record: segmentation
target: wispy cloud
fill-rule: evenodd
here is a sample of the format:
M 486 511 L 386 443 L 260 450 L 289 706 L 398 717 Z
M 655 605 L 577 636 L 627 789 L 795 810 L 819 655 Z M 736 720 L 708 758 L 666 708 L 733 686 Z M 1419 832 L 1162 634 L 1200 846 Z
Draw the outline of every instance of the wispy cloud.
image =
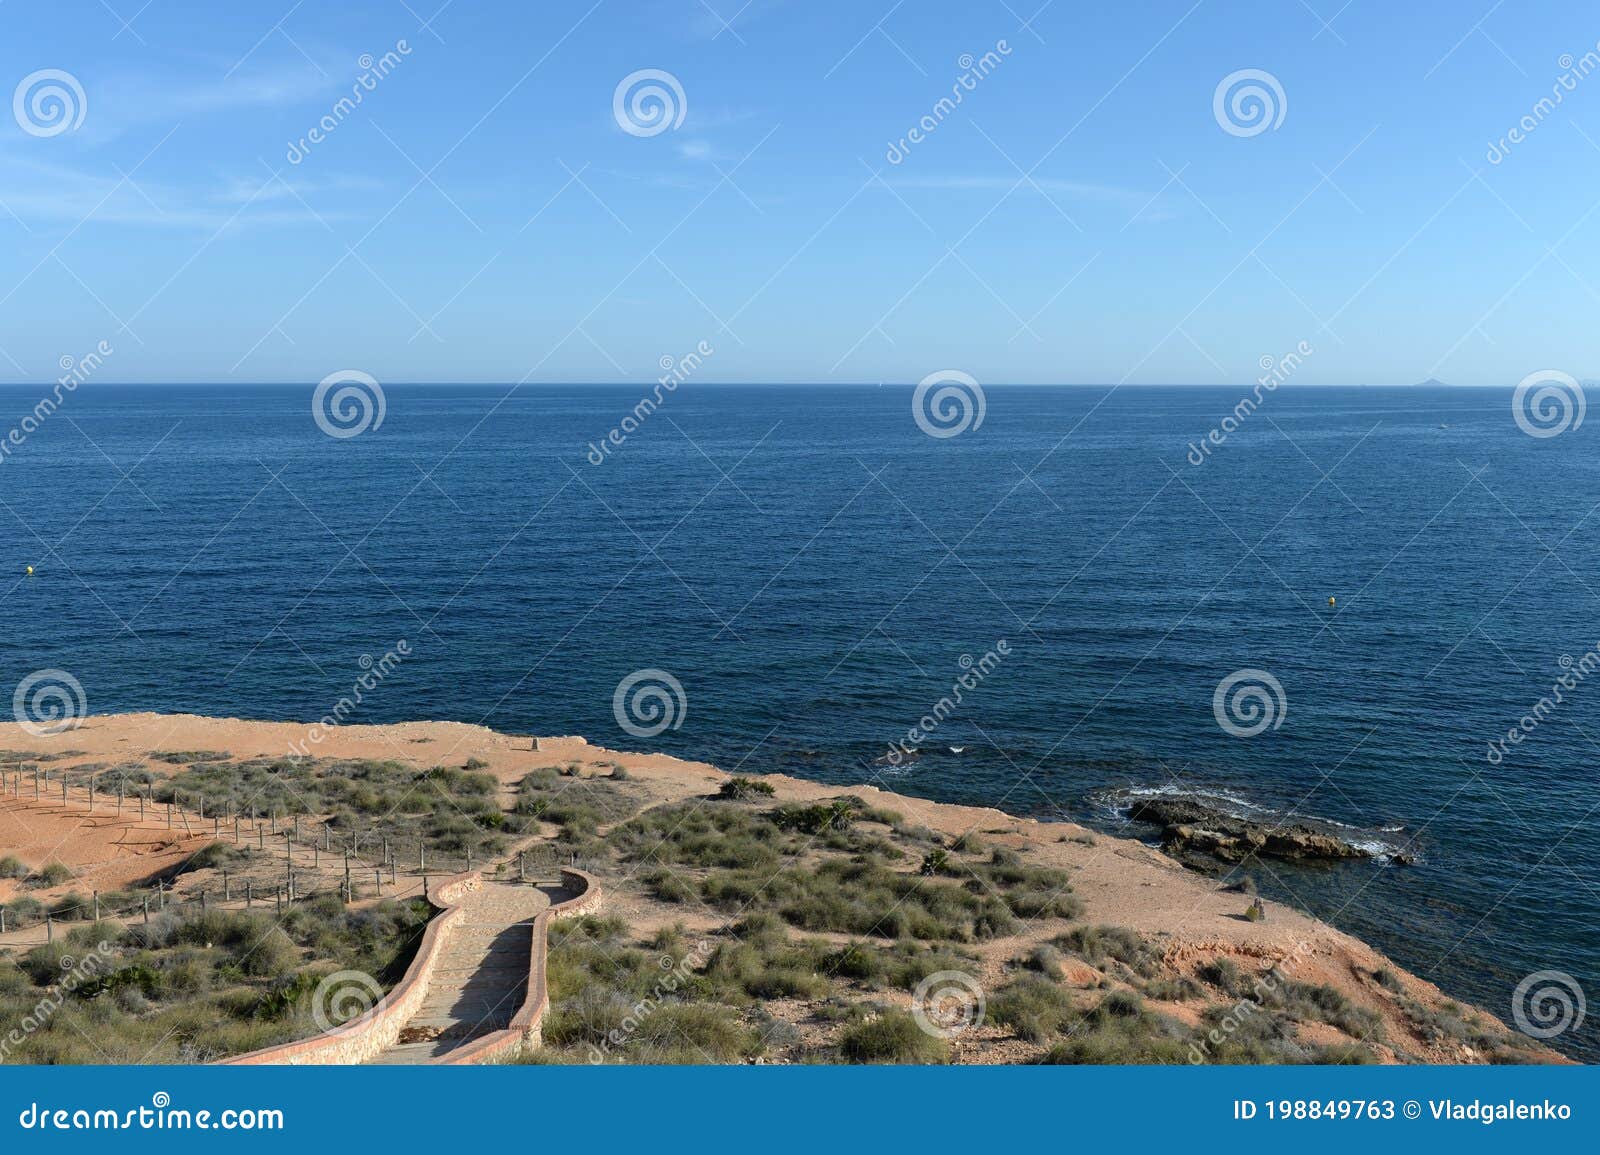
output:
M 1035 177 L 1025 180 L 1020 175 L 1008 176 L 1003 175 L 987 176 L 968 176 L 891 177 L 886 182 L 896 187 L 953 190 L 1007 190 L 1017 186 L 1020 192 L 1036 187 L 1048 194 L 1081 201 L 1094 201 L 1122 204 L 1141 204 L 1149 201 L 1150 193 L 1107 184 L 1057 178 Z
M 200 187 L 179 187 L 138 176 L 107 175 L 90 169 L 0 152 L 0 218 L 13 217 L 28 227 L 79 223 L 132 225 L 220 230 L 224 227 L 312 223 L 349 218 L 350 212 L 338 209 L 310 211 L 296 198 L 291 205 L 278 202 L 313 191 L 356 190 L 369 184 L 356 177 L 348 180 L 329 178 L 315 185 L 303 184 L 291 188 L 265 174 L 254 180 L 233 179 Z

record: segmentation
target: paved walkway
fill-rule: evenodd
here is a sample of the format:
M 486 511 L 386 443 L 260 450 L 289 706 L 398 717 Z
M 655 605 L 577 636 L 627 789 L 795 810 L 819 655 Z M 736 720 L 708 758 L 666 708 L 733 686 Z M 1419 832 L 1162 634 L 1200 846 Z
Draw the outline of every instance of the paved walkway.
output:
M 400 1041 L 371 1060 L 379 1064 L 425 1064 L 483 1035 L 507 1027 L 524 1000 L 529 974 L 532 920 L 553 901 L 561 901 L 567 896 L 556 887 L 486 881 L 481 888 L 462 898 L 462 915 L 451 931 L 434 971 L 425 1003 L 400 1032 Z

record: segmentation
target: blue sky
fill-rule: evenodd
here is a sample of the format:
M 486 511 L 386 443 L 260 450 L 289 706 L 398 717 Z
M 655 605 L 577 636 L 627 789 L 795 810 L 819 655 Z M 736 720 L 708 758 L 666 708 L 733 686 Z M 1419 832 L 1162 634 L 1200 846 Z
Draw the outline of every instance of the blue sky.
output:
M 101 378 L 120 381 L 312 381 L 351 367 L 388 381 L 645 381 L 703 341 L 714 350 L 697 375 L 715 381 L 909 381 L 952 367 L 986 382 L 1250 382 L 1262 361 L 1308 343 L 1295 383 L 1512 383 L 1538 368 L 1596 376 L 1600 295 L 1600 74 L 1577 76 L 1600 35 L 1592 7 L 1571 3 L 1432 2 L 1126 3 L 652 0 L 525 4 L 379 0 L 335 5 L 117 0 L 39 4 L 0 2 L 0 96 L 40 69 L 66 71 L 84 91 L 81 124 L 53 136 L 0 111 L 0 381 L 51 380 L 61 359 L 110 343 Z M 683 91 L 683 122 L 651 136 L 625 133 L 612 110 L 618 82 L 642 68 L 669 72 Z M 1268 72 L 1282 91 L 1281 123 L 1251 136 L 1225 131 L 1213 112 L 1218 82 L 1244 68 Z M 287 154 L 386 51 L 398 62 L 295 163 Z M 934 109 L 986 51 L 997 60 L 952 109 Z M 886 154 L 925 115 L 937 125 L 893 164 Z M 1536 126 L 1492 164 L 1489 146 L 1530 115 Z M 1568 75 L 1560 105 L 1535 112 Z

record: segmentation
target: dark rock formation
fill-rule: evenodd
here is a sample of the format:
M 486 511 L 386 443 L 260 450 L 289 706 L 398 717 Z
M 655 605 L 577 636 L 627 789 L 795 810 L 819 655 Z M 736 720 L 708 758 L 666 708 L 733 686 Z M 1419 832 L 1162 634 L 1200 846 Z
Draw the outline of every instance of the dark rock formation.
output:
M 1373 858 L 1372 852 L 1326 830 L 1304 823 L 1270 823 L 1241 818 L 1191 799 L 1157 798 L 1135 801 L 1129 812 L 1129 818 L 1162 826 L 1163 847 L 1186 864 L 1196 865 L 1195 856 L 1206 855 L 1226 863 L 1238 863 L 1255 856 L 1295 860 L 1345 860 Z M 1397 853 L 1393 860 L 1405 864 L 1411 857 Z

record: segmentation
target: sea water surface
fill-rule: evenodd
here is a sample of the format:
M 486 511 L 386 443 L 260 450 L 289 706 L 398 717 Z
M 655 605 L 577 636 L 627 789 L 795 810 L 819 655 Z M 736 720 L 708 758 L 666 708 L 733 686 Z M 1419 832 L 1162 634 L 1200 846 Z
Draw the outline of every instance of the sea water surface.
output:
M 1576 686 L 1495 762 L 1488 750 L 1600 642 L 1600 422 L 1534 438 L 1513 421 L 1511 390 L 1280 388 L 1205 457 L 1189 450 L 1236 408 L 1242 388 L 988 387 L 982 425 L 943 439 L 918 428 L 910 388 L 679 386 L 604 455 L 593 451 L 653 386 L 386 386 L 383 423 L 348 439 L 328 436 L 313 419 L 312 386 L 113 386 L 88 383 L 12 444 L 0 464 L 0 690 L 38 669 L 65 669 L 81 682 L 91 712 L 155 710 L 308 721 L 326 715 L 373 661 L 403 642 L 410 653 L 362 700 L 355 722 L 450 719 L 695 757 L 748 772 L 774 771 L 1087 822 L 1130 833 L 1118 808 L 1139 791 L 1210 792 L 1265 813 L 1338 821 L 1378 849 L 1409 847 L 1421 860 L 1256 870 L 1260 888 L 1373 942 L 1412 970 L 1510 1020 L 1512 991 L 1527 974 L 1556 969 L 1600 990 L 1600 837 L 1596 833 L 1600 674 Z M 623 730 L 612 708 L 618 684 L 640 669 L 668 672 L 684 689 L 676 727 L 645 738 Z M 1218 683 L 1240 669 L 1266 671 L 1283 687 L 1273 727 L 1239 738 L 1220 726 L 1212 704 Z M 45 388 L 0 387 L 0 439 L 33 411 Z M 1595 1015 L 1555 1044 L 1599 1059 Z M 952 712 L 938 707 L 972 663 L 986 672 Z M 916 759 L 884 758 L 935 713 Z

